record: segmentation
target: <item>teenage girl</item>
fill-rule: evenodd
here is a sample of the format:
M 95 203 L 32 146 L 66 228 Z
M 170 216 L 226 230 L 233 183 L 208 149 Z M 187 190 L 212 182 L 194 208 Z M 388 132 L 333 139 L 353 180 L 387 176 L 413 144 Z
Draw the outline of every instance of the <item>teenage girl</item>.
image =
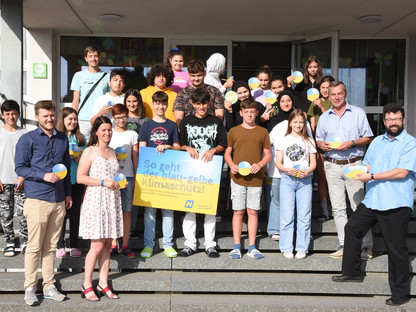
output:
M 220 79 L 220 75 L 223 74 L 226 68 L 226 59 L 221 53 L 215 53 L 209 57 L 206 63 L 207 65 L 206 71 L 206 75 L 204 79 L 204 83 L 215 87 L 219 89 L 223 96 L 228 88 L 232 88 L 234 81 L 233 79 L 227 79 L 223 85 Z
M 263 104 L 263 106 L 266 106 L 265 98 L 264 93 L 270 90 L 270 81 L 272 74 L 272 73 L 268 65 L 264 65 L 257 70 L 256 75 L 256 76 L 260 83 L 259 88 L 251 91 L 251 93 L 254 99 L 259 102 Z
M 293 80 L 296 78 L 292 75 L 287 77 L 287 84 L 289 88 L 292 88 L 294 94 L 298 99 L 297 103 L 295 103 L 295 106 L 300 109 L 307 114 L 311 102 L 307 98 L 307 91 L 311 88 L 317 88 L 319 91 L 319 87 L 322 80 L 322 69 L 321 64 L 319 60 L 316 56 L 310 56 L 307 60 L 304 65 L 304 76 L 303 80 L 294 87 L 293 84 Z
M 144 105 L 139 90 L 135 89 L 130 89 L 126 91 L 124 99 L 124 105 L 128 108 L 128 112 L 127 125 L 126 123 L 127 130 L 133 130 L 139 135 L 142 125 L 150 119 L 145 116 Z M 134 205 L 133 204 L 131 214 L 131 237 L 137 237 L 138 234 L 136 229 L 138 216 L 139 207 Z
M 79 219 L 80 221 L 80 209 L 85 189 L 85 186 L 77 183 L 77 172 L 80 155 L 74 157 L 71 156 L 71 162 L 70 175 L 71 179 L 73 204 L 70 210 L 68 210 L 64 220 L 61 234 L 57 246 L 56 254 L 58 258 L 66 258 L 67 254 L 65 251 L 65 236 L 66 220 L 69 219 L 70 225 L 70 239 L 69 243 L 70 251 L 70 256 L 75 257 L 81 257 L 81 252 L 78 247 Z M 87 144 L 85 136 L 80 131 L 78 121 L 78 115 L 76 110 L 70 107 L 66 107 L 61 110 L 58 118 L 57 129 L 58 130 L 67 134 L 69 142 L 69 144 L 77 145 L 81 153 Z
M 128 110 L 128 116 L 126 125 L 128 130 L 132 130 L 139 134 L 141 127 L 143 123 L 149 120 L 145 115 L 143 103 L 140 93 L 137 89 L 129 89 L 125 94 L 124 100 L 124 104 Z
M 314 142 L 312 138 L 308 136 L 307 129 L 307 122 L 304 113 L 300 110 L 296 109 L 289 116 L 287 132 L 285 137 L 277 143 L 276 162 L 276 166 L 281 172 L 280 197 L 280 249 L 284 257 L 288 259 L 305 259 L 309 248 L 311 227 L 312 193 L 311 173 L 313 172 L 316 166 L 316 150 Z M 296 206 L 296 256 L 293 255 L 294 243 L 293 245 L 295 208 Z
M 190 85 L 191 85 L 188 75 L 187 71 L 182 71 L 182 67 L 184 66 L 184 57 L 185 57 L 183 52 L 177 48 L 174 48 L 169 51 L 165 64 L 171 66 L 174 74 L 174 78 L 173 83 L 170 87 L 174 92 L 178 93 L 182 89 Z
M 278 75 L 273 75 L 270 81 L 270 88 L 272 92 L 276 94 L 277 98 L 279 97 L 280 92 L 284 91 L 287 87 L 286 81 L 285 80 L 282 76 Z M 272 105 L 272 109 L 270 114 L 270 118 L 277 115 L 278 113 L 277 104 L 277 100 L 274 105 L 273 103 Z

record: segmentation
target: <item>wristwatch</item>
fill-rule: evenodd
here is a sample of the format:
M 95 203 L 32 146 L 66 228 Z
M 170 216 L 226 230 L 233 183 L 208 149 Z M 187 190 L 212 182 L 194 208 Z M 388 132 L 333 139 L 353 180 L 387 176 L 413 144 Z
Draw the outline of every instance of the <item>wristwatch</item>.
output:
M 375 178 L 374 180 L 374 175 L 375 174 L 371 173 L 371 180 L 373 180 L 374 182 Z
M 356 144 L 354 140 L 352 140 L 352 147 L 355 148 L 356 146 Z

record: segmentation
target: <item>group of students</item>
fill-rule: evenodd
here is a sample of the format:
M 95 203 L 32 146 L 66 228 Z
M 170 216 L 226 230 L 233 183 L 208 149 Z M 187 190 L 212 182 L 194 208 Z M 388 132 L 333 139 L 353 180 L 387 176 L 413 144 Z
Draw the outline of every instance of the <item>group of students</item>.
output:
M 108 285 L 109 258 L 119 252 L 129 258 L 137 256 L 127 247 L 131 230 L 136 228 L 138 208 L 132 205 L 140 146 L 154 147 L 161 154 L 167 149 L 186 151 L 191 157 L 208 162 L 216 154 L 224 154 L 224 159 L 230 169 L 234 246 L 229 256 L 234 259 L 241 258 L 241 235 L 244 214 L 247 210 L 249 243 L 247 255 L 258 260 L 264 256 L 255 246 L 263 186 L 267 189 L 268 217 L 267 230 L 272 239 L 280 240 L 280 248 L 285 258 L 305 259 L 309 249 L 312 199 L 312 173 L 320 163 L 312 132 L 316 127 L 319 116 L 328 108 L 328 87 L 333 77 L 323 77 L 319 61 L 316 57 L 310 57 L 305 64 L 304 80 L 294 87 L 292 74 L 286 80 L 272 74 L 267 65 L 260 68 L 256 75 L 260 83 L 258 89 L 250 90 L 247 81 L 228 79 L 223 85 L 218 76 L 225 71 L 225 58 L 220 54 L 214 54 L 207 62 L 207 72 L 203 61 L 193 60 L 189 63 L 187 72 L 182 70 L 184 55 L 180 50 L 172 49 L 168 56 L 168 64 L 154 64 L 147 76 L 149 86 L 141 91 L 130 89 L 124 94 L 124 72 L 113 69 L 108 80 L 109 91 L 94 101 L 90 117 L 91 130 L 86 123 L 78 120 L 79 109 L 67 107 L 61 110 L 56 128 L 67 135 L 69 144 L 78 146 L 82 154 L 70 157 L 70 176 L 73 204 L 66 217 L 70 220 L 70 256 L 81 257 L 77 238 L 91 239 L 91 245 L 85 261 L 85 278 L 81 293 L 89 300 L 99 300 L 92 288 L 92 275 L 98 259 L 100 274 L 100 285 Z M 196 214 L 188 212 L 183 219 L 184 249 L 178 253 L 174 248 L 173 238 L 174 212 L 162 208 L 163 249 L 166 257 L 189 256 L 196 252 Z M 153 256 L 157 208 L 144 207 L 144 248 L 139 254 L 146 258 Z M 216 216 L 205 215 L 204 226 L 206 256 L 213 258 L 220 256 L 216 248 L 215 236 Z M 310 86 L 321 87 L 321 98 L 312 103 L 307 100 L 306 91 Z M 64 238 L 66 225 L 64 221 L 57 247 L 57 257 L 66 257 Z M 225 90 L 231 87 L 237 93 L 238 101 L 234 104 L 224 99 Z M 120 190 L 114 176 L 120 172 L 127 176 L 127 186 Z M 270 89 L 278 96 L 275 104 L 266 104 L 264 93 Z M 246 160 L 251 166 L 249 175 L 241 175 L 237 164 Z M 19 112 L 18 107 L 3 104 L 1 110 L 7 126 L 6 112 Z M 123 146 L 127 151 L 127 158 L 117 160 L 115 149 Z M 113 299 L 119 298 L 107 287 L 100 287 L 98 291 Z M 324 215 L 327 220 L 326 193 L 322 192 L 321 200 Z M 14 255 L 9 234 L 5 256 Z M 22 188 L 23 181 L 9 181 L 5 184 L 17 184 L 15 197 Z M 8 143 L 10 156 L 17 140 Z M 24 221 L 21 217 L 23 244 L 25 236 Z M 116 245 L 119 237 L 123 239 L 121 249 Z M 296 243 L 293 242 L 296 217 Z M 16 127 L 18 116 L 11 123 Z M 2 217 L 3 228 L 7 226 Z

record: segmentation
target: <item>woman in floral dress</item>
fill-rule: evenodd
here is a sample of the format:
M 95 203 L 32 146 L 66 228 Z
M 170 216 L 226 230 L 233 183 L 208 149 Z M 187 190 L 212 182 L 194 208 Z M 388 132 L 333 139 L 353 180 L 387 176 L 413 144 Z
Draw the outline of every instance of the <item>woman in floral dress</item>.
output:
M 95 301 L 99 300 L 92 286 L 92 277 L 95 265 L 98 258 L 99 272 L 99 282 L 97 288 L 98 295 L 105 295 L 110 299 L 118 299 L 119 297 L 112 292 L 108 285 L 111 239 L 122 237 L 123 233 L 123 224 L 120 192 L 118 183 L 114 180 L 114 176 L 119 172 L 119 165 L 113 149 L 108 146 L 112 136 L 112 125 L 110 120 L 106 117 L 100 117 L 95 120 L 89 142 L 80 160 L 77 175 L 78 182 L 87 186 L 83 204 L 81 208 L 80 225 L 79 235 L 85 239 L 91 239 L 91 246 L 85 260 L 85 277 L 81 295 L 91 301 Z

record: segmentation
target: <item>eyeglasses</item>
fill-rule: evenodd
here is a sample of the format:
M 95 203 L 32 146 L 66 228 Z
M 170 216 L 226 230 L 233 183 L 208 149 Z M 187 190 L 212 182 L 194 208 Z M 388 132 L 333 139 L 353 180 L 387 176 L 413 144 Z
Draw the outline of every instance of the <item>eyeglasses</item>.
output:
M 386 118 L 385 120 L 384 118 L 385 122 L 389 123 L 396 122 L 400 122 L 404 119 L 402 118 L 392 118 L 394 119 L 390 118 Z
M 127 120 L 128 117 L 127 116 L 123 116 L 121 117 L 116 117 L 114 118 L 116 121 Z

